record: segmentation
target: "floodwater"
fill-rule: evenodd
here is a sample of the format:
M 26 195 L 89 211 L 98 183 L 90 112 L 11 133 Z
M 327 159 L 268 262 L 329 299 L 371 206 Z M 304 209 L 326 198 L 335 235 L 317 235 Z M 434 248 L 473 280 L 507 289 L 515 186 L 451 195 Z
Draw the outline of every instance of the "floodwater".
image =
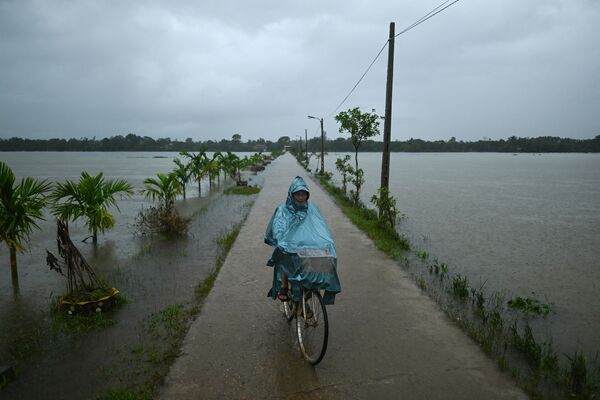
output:
M 472 287 L 483 286 L 488 293 L 504 291 L 508 297 L 535 295 L 540 301 L 554 304 L 555 314 L 546 319 L 545 335 L 552 337 L 555 347 L 568 354 L 580 349 L 593 357 L 600 349 L 600 200 L 600 154 L 515 154 L 493 153 L 391 153 L 390 191 L 397 199 L 398 209 L 408 217 L 399 225 L 399 231 L 410 238 L 414 250 L 429 252 L 430 256 L 448 264 L 451 272 L 467 276 Z M 364 168 L 366 181 L 361 196 L 363 203 L 371 205 L 369 200 L 380 185 L 381 153 L 359 153 L 359 167 Z M 331 153 L 326 157 L 325 170 L 334 173 L 334 181 L 341 182 L 335 170 L 335 159 L 349 153 Z M 314 171 L 318 161 L 313 157 L 311 167 Z
M 187 187 L 187 200 L 178 200 L 176 205 L 185 215 L 193 217 L 188 238 L 169 240 L 157 238 L 141 238 L 133 234 L 133 223 L 139 210 L 151 204 L 139 193 L 143 180 L 158 173 L 172 171 L 175 153 L 29 153 L 0 153 L 0 159 L 9 165 L 18 177 L 29 176 L 54 181 L 68 179 L 77 180 L 82 170 L 95 174 L 102 171 L 107 179 L 124 178 L 136 187 L 136 196 L 118 202 L 120 210 L 110 210 L 117 220 L 114 228 L 99 236 L 96 249 L 91 243 L 81 243 L 88 234 L 82 222 L 70 223 L 71 239 L 100 277 L 120 290 L 127 299 L 128 303 L 113 313 L 114 325 L 79 336 L 56 335 L 48 331 L 51 299 L 65 292 L 65 279 L 45 265 L 45 248 L 56 254 L 56 228 L 52 217 L 39 223 L 41 230 L 34 232 L 26 252 L 18 255 L 19 291 L 14 291 L 11 283 L 8 251 L 5 245 L 0 246 L 0 264 L 4 273 L 0 274 L 0 365 L 13 365 L 19 378 L 0 391 L 2 399 L 93 399 L 110 388 L 124 388 L 139 382 L 142 377 L 129 375 L 132 370 L 139 372 L 139 368 L 126 365 L 131 362 L 133 349 L 139 348 L 143 335 L 141 326 L 150 316 L 171 305 L 190 303 L 194 298 L 194 290 L 214 268 L 218 250 L 216 240 L 245 218 L 255 196 L 241 196 L 223 195 L 222 189 L 232 181 L 223 182 L 211 192 L 207 181 L 202 183 L 202 197 L 198 197 L 198 186 L 194 183 Z M 251 184 L 262 184 L 261 174 L 248 176 Z

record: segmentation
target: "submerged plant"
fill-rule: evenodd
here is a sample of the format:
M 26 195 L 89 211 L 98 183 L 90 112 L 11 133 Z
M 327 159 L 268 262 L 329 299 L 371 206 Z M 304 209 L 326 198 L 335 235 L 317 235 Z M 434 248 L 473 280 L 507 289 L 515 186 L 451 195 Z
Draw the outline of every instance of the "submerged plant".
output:
M 468 280 L 466 276 L 462 277 L 459 273 L 453 277 L 452 284 L 452 294 L 456 297 L 460 299 L 466 299 L 469 295 L 468 284 Z
M 552 309 L 550 304 L 543 303 L 534 297 L 521 297 L 519 296 L 512 299 L 507 302 L 508 307 L 522 312 L 528 314 L 536 314 L 546 316 L 551 313 Z
M 577 351 L 573 356 L 566 356 L 569 361 L 569 365 L 567 371 L 567 381 L 571 394 L 576 396 L 582 394 L 586 386 L 587 380 L 587 369 L 585 356 L 581 352 Z
M 158 207 L 151 207 L 147 209 L 142 209 L 138 214 L 135 220 L 136 233 L 143 236 L 158 234 L 163 234 L 174 237 L 186 236 L 192 219 L 181 216 L 174 207 L 168 207 L 160 206 Z
M 514 321 L 510 328 L 512 343 L 515 348 L 522 354 L 524 355 L 528 363 L 533 367 L 539 367 L 541 360 L 542 350 L 540 345 L 536 342 L 530 325 L 526 322 L 523 336 L 519 334 L 516 321 Z
M 548 341 L 550 342 L 543 343 L 542 348 L 540 369 L 546 378 L 551 378 L 554 382 L 558 382 L 558 378 L 560 370 L 560 364 L 557 352 L 554 350 L 552 340 Z

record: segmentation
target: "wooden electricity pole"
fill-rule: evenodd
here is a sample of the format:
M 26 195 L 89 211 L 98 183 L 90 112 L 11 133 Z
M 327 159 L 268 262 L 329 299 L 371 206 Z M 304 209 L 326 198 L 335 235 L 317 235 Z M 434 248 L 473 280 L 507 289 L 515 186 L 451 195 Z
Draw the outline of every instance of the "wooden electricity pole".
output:
M 389 32 L 388 55 L 387 77 L 386 92 L 386 98 L 384 124 L 384 136 L 381 173 L 381 180 L 380 189 L 384 188 L 389 189 L 390 154 L 389 150 L 391 138 L 392 106 L 393 78 L 394 56 L 395 24 L 391 21 Z M 380 214 L 381 216 L 381 210 L 379 210 Z
M 321 116 L 320 120 L 321 138 L 321 166 L 320 175 L 324 175 L 325 172 L 324 167 L 324 139 L 325 141 L 324 134 L 323 123 L 323 119 Z
M 308 168 L 308 147 L 307 134 L 307 130 L 305 127 L 305 161 Z

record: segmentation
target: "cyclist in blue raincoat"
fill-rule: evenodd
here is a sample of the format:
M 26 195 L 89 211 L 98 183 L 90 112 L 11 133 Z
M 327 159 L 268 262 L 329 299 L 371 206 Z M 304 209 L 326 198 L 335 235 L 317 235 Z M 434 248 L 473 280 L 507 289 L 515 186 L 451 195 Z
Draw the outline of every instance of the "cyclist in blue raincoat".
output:
M 341 291 L 341 287 L 337 274 L 337 261 L 334 241 L 330 231 L 318 207 L 313 202 L 309 203 L 310 192 L 305 182 L 301 177 L 297 176 L 292 182 L 288 191 L 286 202 L 277 207 L 267 227 L 264 242 L 276 248 L 267 264 L 274 267 L 273 284 L 267 296 L 287 302 L 291 293 L 297 302 L 301 299 L 301 287 L 312 288 L 317 288 L 325 291 L 323 299 L 325 304 L 334 304 L 335 295 Z

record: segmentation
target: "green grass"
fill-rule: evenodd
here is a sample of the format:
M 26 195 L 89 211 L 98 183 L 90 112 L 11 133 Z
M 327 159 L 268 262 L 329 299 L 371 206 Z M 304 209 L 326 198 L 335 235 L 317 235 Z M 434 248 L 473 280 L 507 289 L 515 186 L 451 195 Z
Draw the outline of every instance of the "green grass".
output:
M 84 333 L 104 328 L 113 325 L 114 321 L 111 316 L 110 312 L 95 313 L 76 315 L 70 315 L 63 311 L 53 308 L 51 315 L 50 331 L 55 335 L 60 334 L 71 336 L 78 336 Z
M 232 187 L 225 189 L 224 194 L 227 195 L 251 195 L 259 193 L 261 189 L 260 187 L 244 186 L 238 186 L 240 187 L 235 186 L 237 187 Z
M 85 333 L 110 326 L 115 323 L 112 317 L 115 310 L 122 305 L 127 303 L 127 298 L 121 293 L 115 294 L 115 305 L 108 311 L 98 312 L 83 314 L 69 314 L 59 306 L 57 297 L 53 300 L 50 306 L 50 324 L 49 329 L 51 333 L 55 335 L 62 334 L 69 336 L 78 336 Z
M 149 319 L 148 324 L 148 329 L 156 335 L 160 335 L 159 330 L 163 331 L 170 337 L 177 337 L 185 333 L 186 329 L 186 323 L 189 317 L 183 305 L 179 304 L 174 304 L 166 307 L 157 313 L 152 315 Z
M 218 238 L 217 241 L 219 248 L 214 271 L 196 288 L 196 298 L 199 302 L 197 312 L 199 312 L 201 307 L 201 302 L 207 297 L 211 290 L 230 249 L 233 245 L 238 235 L 241 228 L 241 223 L 233 227 L 228 233 Z
M 368 208 L 363 205 L 356 205 L 349 199 L 344 191 L 330 183 L 327 179 L 317 177 L 321 186 L 331 195 L 344 214 L 360 229 L 372 240 L 376 247 L 391 257 L 397 260 L 403 256 L 406 251 L 410 248 L 408 241 L 397 233 L 397 231 L 388 225 L 383 225 L 379 220 L 376 211 Z

